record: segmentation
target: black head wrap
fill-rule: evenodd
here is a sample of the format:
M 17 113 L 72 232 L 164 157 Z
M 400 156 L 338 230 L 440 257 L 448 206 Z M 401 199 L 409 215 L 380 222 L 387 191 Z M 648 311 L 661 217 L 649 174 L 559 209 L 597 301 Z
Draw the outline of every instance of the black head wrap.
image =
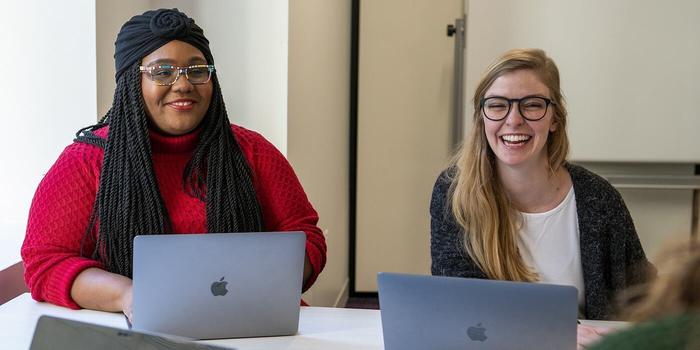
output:
M 191 44 L 203 53 L 208 64 L 215 64 L 209 46 L 209 42 L 205 36 L 203 30 L 197 25 L 193 19 L 176 9 L 159 9 L 149 11 L 133 17 L 122 26 L 115 43 L 115 66 L 117 79 L 128 68 L 162 46 L 173 40 L 179 40 Z

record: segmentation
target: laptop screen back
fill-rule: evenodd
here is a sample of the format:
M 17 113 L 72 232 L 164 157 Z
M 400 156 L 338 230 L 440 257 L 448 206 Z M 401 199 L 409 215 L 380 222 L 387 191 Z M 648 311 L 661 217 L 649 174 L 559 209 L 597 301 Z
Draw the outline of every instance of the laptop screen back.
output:
M 301 232 L 260 233 L 152 235 L 137 236 L 134 241 L 133 306 L 133 328 L 199 339 L 284 335 L 295 334 L 298 326 L 305 250 L 305 234 Z
M 426 276 L 384 273 L 380 273 L 378 277 L 379 297 L 385 348 L 389 350 L 396 349 L 552 349 L 562 350 L 576 349 L 576 338 L 578 309 L 576 288 L 567 286 L 434 276 Z
M 87 323 L 44 315 L 39 318 L 33 337 L 30 350 L 66 350 L 85 349 L 118 350 L 170 349 L 175 350 L 224 350 L 221 347 L 195 343 L 182 339 L 178 339 L 165 336 L 144 333 Z

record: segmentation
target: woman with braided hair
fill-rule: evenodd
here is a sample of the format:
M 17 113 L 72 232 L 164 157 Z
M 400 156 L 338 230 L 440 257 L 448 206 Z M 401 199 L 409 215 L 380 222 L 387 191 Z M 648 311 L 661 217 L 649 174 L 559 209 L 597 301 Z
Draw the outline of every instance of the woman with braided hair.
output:
M 74 143 L 68 146 L 40 183 L 32 203 L 22 254 L 25 266 L 25 279 L 34 299 L 68 307 L 123 312 L 131 318 L 132 241 L 135 236 L 142 234 L 227 232 L 304 231 L 307 237 L 304 273 L 304 290 L 311 286 L 325 264 L 325 241 L 317 224 L 318 218 L 290 165 L 277 149 L 259 134 L 229 122 L 208 41 L 193 19 L 175 9 L 161 9 L 134 16 L 122 26 L 115 44 L 116 87 L 112 107 L 98 124 L 80 130 Z

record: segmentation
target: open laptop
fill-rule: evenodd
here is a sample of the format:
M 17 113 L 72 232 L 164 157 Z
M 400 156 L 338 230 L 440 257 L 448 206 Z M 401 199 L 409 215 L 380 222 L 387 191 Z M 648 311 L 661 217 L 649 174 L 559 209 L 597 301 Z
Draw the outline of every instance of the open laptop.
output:
M 210 345 L 194 343 L 185 339 L 161 335 L 138 332 L 66 319 L 44 315 L 38 320 L 29 350 L 64 350 L 85 349 L 118 350 L 132 349 L 136 350 L 153 349 L 196 350 L 223 350 L 227 348 Z
M 451 277 L 378 273 L 378 286 L 384 344 L 386 350 L 399 349 L 541 349 L 576 350 L 577 314 L 577 289 L 571 286 L 512 282 Z
M 134 239 L 133 270 L 133 329 L 169 334 L 198 339 L 204 339 L 290 335 L 297 332 L 298 327 L 305 249 L 305 234 L 301 232 L 267 232 L 259 233 L 149 235 L 138 236 Z

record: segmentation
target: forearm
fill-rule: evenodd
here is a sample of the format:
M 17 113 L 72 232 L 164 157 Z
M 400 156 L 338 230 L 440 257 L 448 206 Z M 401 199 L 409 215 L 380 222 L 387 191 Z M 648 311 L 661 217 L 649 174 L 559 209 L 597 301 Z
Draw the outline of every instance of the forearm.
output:
M 71 289 L 71 296 L 75 302 L 83 308 L 104 311 L 115 312 L 124 311 L 124 307 L 130 307 L 131 297 L 132 279 L 97 268 L 88 268 L 80 273 L 76 278 Z

